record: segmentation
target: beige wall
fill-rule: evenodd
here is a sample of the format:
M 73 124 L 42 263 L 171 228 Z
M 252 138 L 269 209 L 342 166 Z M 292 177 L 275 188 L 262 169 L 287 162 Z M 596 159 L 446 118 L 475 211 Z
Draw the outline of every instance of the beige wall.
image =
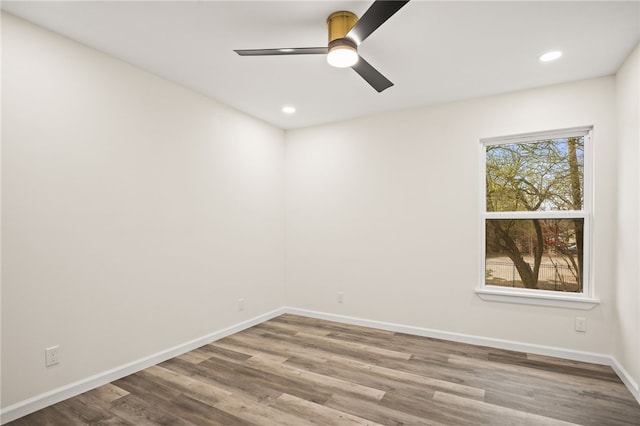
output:
M 283 306 L 283 131 L 232 110 L 209 99 L 3 13 L 2 40 L 2 406 L 6 406 L 205 335 Z M 44 368 L 44 347 L 60 344 L 61 364 L 53 368 Z M 246 298 L 245 311 L 237 310 L 237 298 Z
M 640 44 L 625 62 L 616 76 L 617 92 L 617 110 L 619 147 L 618 154 L 618 181 L 617 200 L 618 210 L 616 240 L 616 285 L 615 301 L 617 307 L 612 327 L 616 335 L 614 355 L 636 382 L 640 382 L 640 210 Z
M 614 238 L 616 214 L 616 163 L 615 78 L 605 78 L 376 116 L 324 126 L 286 132 L 287 302 L 289 306 L 452 332 L 597 353 L 611 353 L 615 273 Z M 590 311 L 497 303 L 480 300 L 473 292 L 479 281 L 480 224 L 479 219 L 479 139 L 489 137 L 572 127 L 594 125 L 595 188 L 594 267 L 596 293 L 603 303 Z M 574 332 L 575 316 L 588 318 L 588 333 Z M 344 304 L 338 304 L 336 294 L 344 291 Z

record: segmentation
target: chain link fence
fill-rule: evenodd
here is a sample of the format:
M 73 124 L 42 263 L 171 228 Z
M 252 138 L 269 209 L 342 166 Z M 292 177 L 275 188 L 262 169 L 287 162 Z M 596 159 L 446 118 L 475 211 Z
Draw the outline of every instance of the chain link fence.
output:
M 576 292 L 580 291 L 579 284 L 574 271 L 566 265 L 548 263 L 544 263 L 540 265 L 538 277 L 538 288 L 548 290 L 565 291 Z M 486 260 L 486 283 L 490 285 L 494 285 L 514 287 L 524 287 L 523 283 L 517 270 L 513 262 L 496 261 Z

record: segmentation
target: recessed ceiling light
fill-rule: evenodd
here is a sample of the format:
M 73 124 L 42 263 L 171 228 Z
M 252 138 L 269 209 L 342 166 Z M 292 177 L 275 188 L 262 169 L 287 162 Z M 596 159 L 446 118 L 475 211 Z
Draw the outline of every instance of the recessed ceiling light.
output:
M 292 114 L 296 112 L 296 108 L 293 106 L 287 105 L 282 108 L 282 112 L 286 114 Z
M 563 52 L 559 51 L 552 51 L 542 54 L 538 59 L 542 62 L 549 62 L 557 59 L 561 57 Z

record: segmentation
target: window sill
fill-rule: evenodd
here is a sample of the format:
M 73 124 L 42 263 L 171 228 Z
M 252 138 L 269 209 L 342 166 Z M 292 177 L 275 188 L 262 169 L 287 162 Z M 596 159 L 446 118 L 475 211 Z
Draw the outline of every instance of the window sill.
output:
M 541 290 L 534 290 L 534 292 L 525 290 L 513 290 L 488 286 L 474 290 L 482 300 L 497 302 L 533 305 L 575 309 L 585 310 L 589 310 L 600 304 L 600 300 L 582 295 L 569 295 L 565 293 L 559 294 L 553 292 Z

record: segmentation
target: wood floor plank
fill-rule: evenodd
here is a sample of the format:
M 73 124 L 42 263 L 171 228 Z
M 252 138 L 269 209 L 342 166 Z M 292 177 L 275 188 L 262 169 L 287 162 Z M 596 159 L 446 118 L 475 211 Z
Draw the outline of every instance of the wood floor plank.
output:
M 240 393 L 251 399 L 259 402 L 266 401 L 273 401 L 283 393 L 281 391 L 269 388 L 258 382 L 244 379 L 236 374 L 235 368 L 230 368 L 226 365 L 216 365 L 213 369 L 207 365 L 195 365 L 179 359 L 173 359 L 160 364 L 161 366 L 185 376 L 193 378 L 234 393 Z
M 214 355 L 218 357 L 223 357 L 230 360 L 240 361 L 244 361 L 250 358 L 253 354 L 249 354 L 232 350 L 225 349 L 216 344 L 209 344 L 199 348 L 203 351 L 207 353 L 209 357 Z M 217 341 L 213 343 L 218 343 Z
M 319 336 L 312 334 L 299 332 L 301 333 L 296 333 L 294 337 L 313 343 L 320 346 L 333 348 L 337 352 L 342 352 L 347 350 L 352 351 L 358 351 L 362 353 L 374 354 L 393 359 L 409 360 L 412 354 L 405 351 L 390 350 L 383 347 L 335 339 L 324 336 Z
M 109 425 L 125 425 L 130 424 L 113 412 L 112 408 L 115 402 L 128 395 L 128 392 L 126 395 L 113 399 L 114 394 L 109 394 L 107 399 L 105 399 L 105 395 L 100 395 L 100 393 L 94 393 L 90 391 L 64 402 L 72 403 L 75 399 L 83 405 L 78 405 L 74 408 L 79 411 L 75 414 L 80 418 L 86 419 L 88 417 L 81 412 L 83 406 L 91 407 L 89 412 L 97 410 L 101 413 L 101 417 L 88 422 L 83 421 L 82 424 Z
M 401 395 L 428 394 L 433 395 L 434 390 L 418 384 L 405 382 L 373 373 L 366 369 L 357 370 L 349 367 L 347 362 L 343 363 L 337 362 L 316 362 L 304 358 L 292 357 L 285 363 L 300 368 L 304 368 L 317 373 L 349 381 L 388 392 L 394 392 Z
M 248 381 L 259 385 L 260 386 L 278 391 L 282 393 L 289 393 L 298 397 L 322 404 L 332 395 L 332 390 L 327 388 L 310 386 L 310 383 L 301 378 L 289 376 L 280 375 L 247 365 L 234 364 L 224 360 L 218 359 L 211 359 L 204 362 L 203 365 L 213 370 L 225 364 L 225 367 L 234 370 L 237 381 Z
M 339 395 L 335 395 L 327 402 L 327 406 L 349 414 L 362 417 L 371 421 L 386 425 L 404 425 L 427 426 L 442 426 L 438 423 L 428 418 L 423 418 L 401 411 L 393 409 L 365 400 L 357 400 Z
M 70 413 L 80 421 L 80 422 L 88 424 L 96 424 L 110 420 L 113 416 L 105 405 L 101 404 L 96 404 L 91 398 L 81 394 L 79 397 L 69 399 L 61 403 L 61 406 L 65 407 L 67 412 Z
M 130 393 L 110 383 L 105 385 L 104 385 L 87 392 L 86 394 L 91 395 L 107 403 L 110 403 L 116 400 L 129 394 Z
M 573 360 L 557 358 L 542 355 L 526 353 L 526 357 L 528 361 L 539 363 L 546 365 L 554 365 L 563 367 L 564 366 L 574 367 L 585 370 L 598 372 L 616 378 L 615 372 L 608 366 L 588 363 Z
M 619 386 L 619 379 L 617 383 L 607 378 L 604 381 L 599 374 L 593 377 L 578 376 L 555 371 L 544 370 L 527 366 L 508 364 L 493 361 L 473 360 L 457 355 L 453 355 L 449 357 L 449 361 L 452 365 L 461 366 L 468 366 L 480 371 L 504 373 L 510 373 L 514 379 L 518 376 L 526 376 L 529 382 L 524 384 L 531 386 L 534 379 L 548 384 L 553 383 L 559 386 L 571 387 L 579 389 L 583 386 L 595 385 L 604 392 L 615 394 L 622 394 L 627 395 L 627 390 Z
M 328 426 L 333 425 L 356 426 L 354 425 L 365 426 L 382 426 L 382 424 L 368 420 L 322 405 L 316 404 L 312 402 L 286 394 L 282 394 L 276 401 L 274 405 L 281 410 L 290 412 L 298 417 L 309 418 L 313 419 L 314 423 Z
M 115 385 L 129 392 L 129 396 L 118 399 L 119 401 L 130 396 L 131 394 L 143 399 L 150 405 L 169 405 L 181 392 L 159 382 L 145 370 L 144 370 L 118 380 L 114 382 Z M 153 389 L 153 392 L 149 392 L 149 389 Z
M 206 403 L 224 412 L 251 423 L 260 424 L 266 424 L 298 426 L 303 423 L 300 418 L 292 416 L 260 403 L 254 399 L 248 398 L 239 392 L 233 393 L 196 379 L 184 376 L 162 367 L 156 366 L 147 369 L 148 372 L 158 378 L 169 382 L 189 396 L 195 399 Z
M 150 426 L 164 425 L 187 426 L 194 426 L 194 424 L 186 420 L 166 412 L 157 406 L 149 403 L 143 400 L 134 394 L 131 394 L 119 399 L 112 404 L 111 410 L 117 417 L 126 421 L 129 425 Z M 68 425 L 65 423 L 56 423 L 61 426 Z
M 415 356 L 427 357 L 435 361 L 446 362 L 451 352 L 434 350 L 434 347 L 425 345 L 424 342 L 420 344 L 393 336 L 382 336 L 360 335 L 353 331 L 349 332 L 335 332 L 329 333 L 326 337 L 338 340 L 358 342 L 365 345 L 382 347 L 400 352 L 409 353 Z
M 240 410 L 232 411 L 221 409 L 217 406 L 200 401 L 183 394 L 180 395 L 171 406 L 174 413 L 187 420 L 197 425 L 209 424 L 225 426 L 228 425 L 237 425 L 241 426 L 254 424 L 244 419 Z
M 247 364 L 265 371 L 269 371 L 289 377 L 297 377 L 309 382 L 309 386 L 316 387 L 316 386 L 326 388 L 335 392 L 344 392 L 356 395 L 361 398 L 366 398 L 379 401 L 384 395 L 386 391 L 366 386 L 350 381 L 326 375 L 315 373 L 311 371 L 288 366 L 283 364 L 287 359 L 283 359 L 278 365 L 274 365 L 272 361 L 261 356 L 255 356 L 248 360 Z
M 341 378 L 375 388 L 381 388 L 386 391 L 391 390 L 412 394 L 416 392 L 431 392 L 441 390 L 476 398 L 484 398 L 484 389 L 453 382 L 436 379 L 426 376 L 400 370 L 395 370 L 385 367 L 335 355 L 331 355 L 322 361 L 317 359 L 310 363 L 305 363 L 299 358 L 294 358 L 286 363 L 297 364 L 304 368 L 323 374 Z
M 524 356 L 518 357 L 490 354 L 488 360 L 501 363 L 521 366 L 538 369 L 545 371 L 555 371 L 562 374 L 566 374 L 591 378 L 597 378 L 601 380 L 608 380 L 614 382 L 618 382 L 618 377 L 611 369 L 607 370 L 591 368 L 585 368 L 577 364 L 568 362 L 564 363 L 551 362 L 540 358 L 536 360 L 528 357 L 526 353 Z
M 367 364 L 362 362 L 347 359 L 347 363 L 350 368 L 367 371 L 392 379 L 408 383 L 413 383 L 423 385 L 427 388 L 442 389 L 453 393 L 460 394 L 470 397 L 477 398 L 483 398 L 485 393 L 484 389 L 469 386 L 453 382 L 436 379 L 423 375 L 390 369 L 390 368 Z M 333 361 L 338 361 L 335 356 L 330 359 Z
M 574 423 L 571 423 L 543 416 L 533 414 L 499 406 L 442 392 L 436 392 L 434 396 L 434 400 L 446 403 L 448 405 L 457 406 L 468 412 L 486 414 L 487 419 L 491 419 L 491 423 L 496 426 L 503 425 L 558 426 L 578 426 Z
M 547 425 L 620 426 L 640 425 L 640 405 L 610 367 L 441 340 L 286 314 L 197 349 L 11 422 L 11 426 L 147 425 L 206 426 L 405 425 L 454 426 Z
M 410 354 L 399 354 L 393 351 L 388 351 L 388 354 L 377 351 L 366 351 L 367 348 L 350 346 L 334 340 L 328 339 L 309 334 L 297 334 L 293 336 L 287 335 L 280 335 L 269 333 L 258 333 L 248 329 L 247 332 L 232 336 L 229 340 L 235 344 L 263 351 L 274 351 L 283 350 L 289 355 L 300 355 L 306 351 L 325 357 L 338 353 L 342 356 L 356 360 L 362 360 L 374 364 L 381 363 L 389 359 L 395 359 L 406 360 L 410 358 Z
M 144 370 L 150 375 L 157 379 L 157 382 L 171 387 L 179 392 L 204 402 L 210 403 L 214 403 L 219 400 L 231 396 L 233 393 L 229 391 L 205 382 L 196 379 L 191 377 L 187 377 L 161 366 L 154 366 Z
M 196 350 L 188 352 L 179 356 L 179 358 L 192 363 L 196 364 L 208 359 L 211 355 L 207 352 L 200 349 L 196 349 Z
M 251 335 L 243 336 L 237 335 L 230 338 L 226 338 L 213 344 L 217 347 L 223 348 L 229 350 L 243 351 L 251 356 L 283 356 L 289 358 L 293 356 L 300 356 L 311 359 L 315 359 L 319 362 L 325 361 L 333 352 L 315 348 L 309 345 L 301 346 L 292 345 L 290 342 L 279 339 L 272 338 L 272 334 L 263 335 L 263 339 L 257 339 Z M 294 337 L 292 341 L 296 341 Z
M 489 421 L 484 423 L 473 413 L 440 403 L 432 399 L 436 392 L 424 393 L 420 394 L 416 393 L 410 395 L 402 394 L 395 392 L 387 392 L 381 402 L 382 406 L 418 417 L 422 419 L 427 419 L 434 424 L 445 425 L 468 426 L 476 426 L 490 423 L 490 419 L 483 419 Z
M 267 344 L 257 341 L 253 337 L 242 341 L 239 345 L 247 345 L 253 343 L 258 349 L 240 346 L 239 350 L 250 352 L 256 356 L 260 356 L 268 351 L 285 353 L 292 358 L 286 363 L 321 374 L 382 390 L 394 389 L 398 392 L 409 394 L 420 392 L 433 391 L 433 389 L 427 389 L 419 383 L 405 382 L 396 379 L 387 374 L 378 374 L 367 368 L 354 369 L 348 364 L 354 359 L 339 357 L 332 352 L 307 346 L 300 348 L 292 347 L 289 343 L 273 340 Z M 237 348 L 238 342 L 227 338 L 223 344 L 230 348 Z M 381 368 L 376 371 L 382 373 L 387 370 Z M 452 391 L 451 386 L 447 386 L 448 390 Z
M 294 415 L 284 410 L 281 410 L 279 406 L 266 405 L 254 402 L 244 401 L 238 398 L 229 398 L 219 403 L 217 407 L 236 416 L 253 425 L 276 426 L 310 426 L 318 424 L 308 418 Z

